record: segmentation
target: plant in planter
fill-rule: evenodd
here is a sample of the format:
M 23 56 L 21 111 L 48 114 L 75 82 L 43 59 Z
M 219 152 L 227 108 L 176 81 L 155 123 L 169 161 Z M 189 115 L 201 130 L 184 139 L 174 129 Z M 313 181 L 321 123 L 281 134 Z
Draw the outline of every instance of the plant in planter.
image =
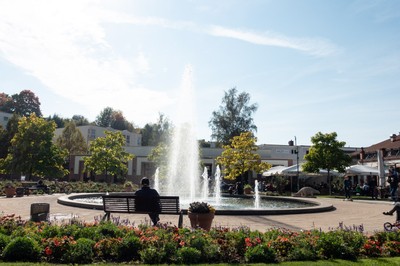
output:
M 252 186 L 250 184 L 246 184 L 244 187 L 244 193 L 247 194 L 251 194 L 252 192 Z
M 189 204 L 188 212 L 188 216 L 190 220 L 192 229 L 193 228 L 201 228 L 207 231 L 211 230 L 211 225 L 214 218 L 215 212 L 215 208 L 209 204 L 205 202 L 193 202 Z
M 126 181 L 123 186 L 124 186 L 124 190 L 127 192 L 132 192 L 133 190 L 133 183 L 130 181 Z
M 4 189 L 6 196 L 6 197 L 10 198 L 14 197 L 14 196 L 16 193 L 16 189 L 12 183 L 7 183 L 4 188 Z

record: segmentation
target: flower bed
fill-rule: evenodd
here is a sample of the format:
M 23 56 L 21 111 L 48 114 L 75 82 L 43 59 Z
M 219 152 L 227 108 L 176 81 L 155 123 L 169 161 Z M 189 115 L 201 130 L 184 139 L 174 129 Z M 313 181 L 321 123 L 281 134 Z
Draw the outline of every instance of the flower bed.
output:
M 82 263 L 105 262 L 128 262 L 154 264 L 164 264 L 179 263 L 184 264 L 207 263 L 261 263 L 285 261 L 328 259 L 346 259 L 351 260 L 370 257 L 400 256 L 400 234 L 396 232 L 378 232 L 371 236 L 366 236 L 355 227 L 350 229 L 342 226 L 337 229 L 327 232 L 316 230 L 297 232 L 281 229 L 272 229 L 265 232 L 252 231 L 245 227 L 237 228 L 212 228 L 209 232 L 199 229 L 179 228 L 166 224 L 156 227 L 151 227 L 142 225 L 132 226 L 127 222 L 114 224 L 110 222 L 98 223 L 86 223 L 73 221 L 69 224 L 55 225 L 44 222 L 40 223 L 26 222 L 17 217 L 11 216 L 0 216 L 0 260 L 5 261 L 37 261 L 55 263 Z

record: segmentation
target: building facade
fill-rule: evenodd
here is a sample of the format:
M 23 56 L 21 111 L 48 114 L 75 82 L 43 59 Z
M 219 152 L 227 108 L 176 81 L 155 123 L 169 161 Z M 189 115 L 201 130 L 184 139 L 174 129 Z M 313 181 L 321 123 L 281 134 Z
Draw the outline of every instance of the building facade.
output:
M 3 128 L 4 130 L 6 127 L 8 122 L 11 118 L 13 115 L 13 114 L 0 111 L 0 124 Z

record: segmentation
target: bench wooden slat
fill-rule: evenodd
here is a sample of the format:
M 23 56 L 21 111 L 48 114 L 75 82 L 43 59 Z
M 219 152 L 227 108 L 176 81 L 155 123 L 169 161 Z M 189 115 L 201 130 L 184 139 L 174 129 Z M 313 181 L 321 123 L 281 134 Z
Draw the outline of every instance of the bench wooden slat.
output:
M 134 195 L 118 194 L 111 194 L 109 195 L 102 195 L 105 214 L 103 221 L 106 217 L 109 221 L 110 217 L 110 213 L 142 213 L 146 214 L 150 213 L 167 214 L 175 214 L 179 215 L 178 227 L 182 227 L 183 219 L 183 215 L 181 210 L 178 196 L 160 196 L 157 198 L 146 198 L 140 197 L 140 200 L 137 200 L 138 197 Z

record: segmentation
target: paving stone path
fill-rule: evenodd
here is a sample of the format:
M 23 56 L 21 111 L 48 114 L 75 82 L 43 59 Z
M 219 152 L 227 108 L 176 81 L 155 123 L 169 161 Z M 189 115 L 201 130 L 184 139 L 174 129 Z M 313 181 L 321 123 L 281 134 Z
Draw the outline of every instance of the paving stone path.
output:
M 345 226 L 351 227 L 363 225 L 365 232 L 370 233 L 383 230 L 383 223 L 387 221 L 394 222 L 396 216 L 384 216 L 381 212 L 390 210 L 392 207 L 391 203 L 386 201 L 359 200 L 349 201 L 343 201 L 343 199 L 321 198 L 316 198 L 315 200 L 325 204 L 332 204 L 336 209 L 328 212 L 306 214 L 272 215 L 230 216 L 216 215 L 212 226 L 218 226 L 234 228 L 242 226 L 246 226 L 253 230 L 263 231 L 276 227 L 299 231 L 300 230 L 319 229 L 327 231 L 338 227 L 341 222 Z M 0 197 L 0 213 L 7 214 L 15 214 L 20 216 L 24 219 L 30 219 L 30 207 L 32 203 L 50 203 L 50 220 L 60 222 L 67 221 L 73 217 L 88 222 L 93 222 L 103 216 L 104 212 L 100 210 L 93 210 L 66 206 L 57 203 L 57 199 L 61 194 L 34 196 L 33 195 L 21 197 L 8 198 Z M 114 215 L 127 220 L 136 225 L 142 223 L 149 222 L 148 216 L 143 214 Z M 161 215 L 161 222 L 169 222 L 175 225 L 178 223 L 178 216 L 174 215 Z M 186 214 L 184 217 L 184 226 L 190 227 L 190 222 Z

